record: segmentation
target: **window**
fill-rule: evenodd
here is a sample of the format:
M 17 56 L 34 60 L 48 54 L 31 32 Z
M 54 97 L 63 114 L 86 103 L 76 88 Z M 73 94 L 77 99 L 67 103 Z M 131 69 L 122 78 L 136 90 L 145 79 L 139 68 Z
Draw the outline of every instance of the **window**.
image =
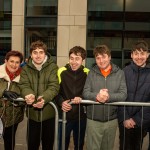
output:
M 88 0 L 88 11 L 87 34 L 87 55 L 88 57 L 86 62 L 86 66 L 90 68 L 94 62 L 93 53 L 93 49 L 96 45 L 101 44 L 106 44 L 112 51 L 112 61 L 118 65 L 118 66 L 123 67 L 129 60 L 130 62 L 130 50 L 133 43 L 138 40 L 142 39 L 148 42 L 149 46 L 150 44 L 150 11 L 148 5 L 149 7 L 150 2 L 146 0 L 142 1 L 142 6 L 140 0 L 131 0 L 133 1 L 125 0 L 111 0 L 113 1 L 107 0 L 103 1 L 95 0 Z
M 4 58 L 7 52 L 11 50 L 11 33 L 12 17 L 12 1 L 10 0 L 0 0 L 0 34 L 1 32 L 0 37 L 0 64 L 4 63 Z
M 57 21 L 58 3 L 58 1 L 56 0 L 31 0 L 26 0 L 26 15 L 25 34 L 26 38 L 25 45 L 25 55 L 27 58 L 30 54 L 29 53 L 29 49 L 30 45 L 33 41 L 40 40 L 41 40 L 47 44 L 48 50 L 55 60 L 56 60 L 56 58 L 57 52 L 56 54 L 57 44 Z

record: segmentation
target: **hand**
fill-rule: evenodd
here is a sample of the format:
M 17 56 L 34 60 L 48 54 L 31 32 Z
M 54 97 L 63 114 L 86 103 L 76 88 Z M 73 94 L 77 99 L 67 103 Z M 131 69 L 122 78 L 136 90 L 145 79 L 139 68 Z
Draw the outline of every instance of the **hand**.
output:
M 32 107 L 39 108 L 43 108 L 45 100 L 44 101 L 43 96 L 39 96 L 36 103 L 32 105 L 34 106 Z
M 73 107 L 69 104 L 70 100 L 67 100 L 63 102 L 62 105 L 62 110 L 65 112 L 67 112 L 71 110 L 72 108 Z
M 97 101 L 102 102 L 100 103 L 105 103 L 109 98 L 108 89 L 101 89 L 99 93 L 98 93 L 96 97 Z
M 130 119 L 131 123 L 134 127 L 136 124 L 136 123 L 131 117 Z
M 73 104 L 77 104 L 81 103 L 81 100 L 83 100 L 79 97 L 75 97 L 75 98 L 71 100 Z
M 125 128 L 129 129 L 134 128 L 134 124 L 131 119 L 132 118 L 129 119 L 124 121 L 123 123 Z
M 35 95 L 31 94 L 25 96 L 25 100 L 28 105 L 31 105 L 35 100 Z
M 19 95 L 15 92 L 11 91 L 7 91 L 5 90 L 3 94 L 3 97 L 8 99 L 11 100 L 17 99 Z

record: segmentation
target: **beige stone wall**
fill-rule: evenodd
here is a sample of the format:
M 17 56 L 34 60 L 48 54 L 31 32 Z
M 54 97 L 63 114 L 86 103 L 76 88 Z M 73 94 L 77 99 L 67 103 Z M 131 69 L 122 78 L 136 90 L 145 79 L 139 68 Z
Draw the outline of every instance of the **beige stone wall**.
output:
M 68 61 L 68 55 L 69 49 L 75 46 L 81 46 L 85 48 L 86 46 L 86 23 L 87 5 L 87 0 L 82 0 L 82 2 L 81 4 L 81 0 L 58 0 L 58 17 L 57 44 L 57 63 L 59 67 L 64 66 Z
M 57 41 L 57 63 L 59 67 L 64 66 L 68 61 L 68 53 L 69 49 L 76 45 L 79 46 L 86 48 L 86 26 L 87 4 L 87 0 L 82 0 L 82 4 L 80 0 L 58 0 L 58 20 Z M 12 49 L 24 52 L 24 6 L 25 0 L 11 0 L 13 1 L 12 6 Z
M 12 50 L 17 50 L 23 52 L 24 52 L 24 0 L 11 0 L 13 1 L 12 4 Z

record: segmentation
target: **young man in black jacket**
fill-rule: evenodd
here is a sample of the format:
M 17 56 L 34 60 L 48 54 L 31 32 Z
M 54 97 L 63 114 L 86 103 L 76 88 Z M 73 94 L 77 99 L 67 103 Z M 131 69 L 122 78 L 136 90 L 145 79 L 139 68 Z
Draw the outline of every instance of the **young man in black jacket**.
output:
M 81 150 L 83 149 L 85 133 L 86 125 L 86 115 L 83 106 L 75 105 L 70 105 L 69 102 L 72 101 L 75 103 L 79 103 L 82 98 L 82 93 L 86 78 L 89 70 L 82 65 L 83 62 L 86 56 L 86 52 L 85 49 L 79 46 L 74 46 L 76 47 L 71 48 L 69 52 L 69 63 L 65 66 L 61 68 L 58 70 L 58 74 L 60 86 L 60 91 L 58 97 L 57 102 L 63 111 L 67 112 L 66 114 L 67 118 L 65 144 L 65 149 L 67 150 L 69 146 L 71 132 L 73 131 L 74 149 L 77 150 Z
M 133 45 L 133 47 L 131 51 L 131 56 L 132 60 L 131 64 L 125 67 L 124 69 L 127 87 L 127 97 L 126 101 L 129 102 L 150 102 L 150 65 L 146 63 L 149 56 L 148 45 L 145 41 L 139 41 Z M 119 107 L 118 118 L 119 122 L 120 140 L 120 150 L 140 150 L 142 147 L 143 138 L 146 134 L 146 129 L 150 124 L 150 107 L 128 106 L 126 107 Z

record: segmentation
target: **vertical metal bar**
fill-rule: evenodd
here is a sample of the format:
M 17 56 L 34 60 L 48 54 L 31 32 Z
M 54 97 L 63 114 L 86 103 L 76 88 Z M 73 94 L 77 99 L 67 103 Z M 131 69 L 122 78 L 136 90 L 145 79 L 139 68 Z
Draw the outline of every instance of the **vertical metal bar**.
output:
M 53 102 L 49 102 L 50 105 L 52 105 L 55 111 L 55 129 L 54 142 L 54 150 L 58 150 L 58 125 L 59 119 L 58 110 L 56 106 Z
M 63 112 L 62 125 L 62 150 L 65 150 L 65 135 L 66 133 L 65 134 L 66 130 L 66 121 L 67 123 L 66 118 L 66 112 Z

